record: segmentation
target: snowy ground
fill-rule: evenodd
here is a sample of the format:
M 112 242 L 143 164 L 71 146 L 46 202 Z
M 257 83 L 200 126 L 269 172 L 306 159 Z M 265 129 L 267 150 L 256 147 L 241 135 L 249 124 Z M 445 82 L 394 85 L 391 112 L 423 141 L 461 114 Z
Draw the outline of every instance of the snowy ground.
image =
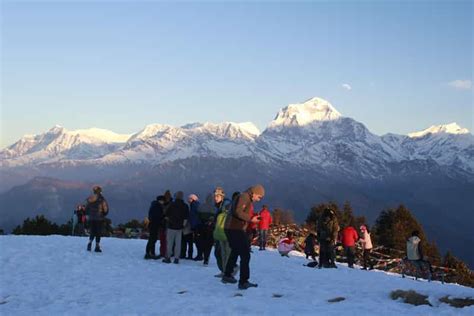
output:
M 378 271 L 352 270 L 341 264 L 338 269 L 313 269 L 302 266 L 308 261 L 297 253 L 289 258 L 282 258 L 273 249 L 265 252 L 253 251 L 251 262 L 251 281 L 259 283 L 259 287 L 241 291 L 234 285 L 224 285 L 214 276 L 218 271 L 213 257 L 208 268 L 197 262 L 182 260 L 178 265 L 143 259 L 146 241 L 105 238 L 102 243 L 103 253 L 86 252 L 86 238 L 54 236 L 0 236 L 0 315 L 117 315 L 208 314 L 231 315 L 251 314 L 282 315 L 474 315 L 474 306 L 458 309 L 439 303 L 437 299 L 447 295 L 458 297 L 474 297 L 474 289 L 456 285 L 443 285 L 437 282 L 416 281 Z M 389 299 L 389 293 L 394 289 L 414 290 L 427 295 L 434 306 L 413 306 Z M 342 296 L 347 300 L 337 303 L 328 303 L 328 299 Z M 273 294 L 284 295 L 277 299 Z M 244 296 L 234 296 L 238 293 Z

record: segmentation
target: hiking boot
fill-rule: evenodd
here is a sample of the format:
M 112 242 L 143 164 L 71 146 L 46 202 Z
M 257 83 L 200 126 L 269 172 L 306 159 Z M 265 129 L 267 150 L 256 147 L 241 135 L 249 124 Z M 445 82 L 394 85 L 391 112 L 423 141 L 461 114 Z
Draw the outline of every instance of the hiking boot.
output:
M 170 258 L 165 258 L 161 261 L 164 263 L 168 263 L 167 264 L 171 263 L 171 262 Z
M 90 243 L 88 243 L 87 247 L 87 251 L 91 251 L 92 244 Z
M 99 245 L 96 245 L 95 250 L 93 251 L 98 252 L 102 252 L 102 251 Z
M 224 276 L 226 275 L 223 276 L 221 281 L 226 284 L 228 283 L 233 284 L 237 283 L 237 279 L 236 279 L 232 276 Z
M 175 258 L 173 263 L 175 264 L 179 264 L 179 259 L 177 258 Z
M 248 282 L 240 283 L 239 282 L 238 288 L 241 290 L 245 290 L 251 287 L 258 287 L 258 284 L 253 283 L 246 281 Z

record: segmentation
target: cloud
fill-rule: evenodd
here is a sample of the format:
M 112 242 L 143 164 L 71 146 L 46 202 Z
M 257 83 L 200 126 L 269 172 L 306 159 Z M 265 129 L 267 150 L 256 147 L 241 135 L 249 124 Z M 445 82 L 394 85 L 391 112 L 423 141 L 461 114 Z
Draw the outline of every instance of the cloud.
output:
M 348 91 L 352 90 L 352 88 L 349 84 L 345 83 L 343 85 L 342 83 L 342 88 L 348 90 Z
M 472 84 L 471 80 L 455 80 L 448 83 L 449 86 L 458 90 L 468 90 L 472 89 Z

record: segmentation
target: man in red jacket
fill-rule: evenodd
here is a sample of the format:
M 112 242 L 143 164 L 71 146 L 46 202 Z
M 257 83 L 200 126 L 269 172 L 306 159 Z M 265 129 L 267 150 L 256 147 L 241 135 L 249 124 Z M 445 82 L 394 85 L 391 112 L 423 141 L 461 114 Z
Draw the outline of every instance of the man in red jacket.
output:
M 259 246 L 260 246 L 259 250 L 265 250 L 266 246 L 267 236 L 267 232 L 272 222 L 272 218 L 267 206 L 268 205 L 264 205 L 259 215 L 260 217 L 260 221 L 258 225 L 259 227 Z
M 348 262 L 348 267 L 353 268 L 354 261 L 355 257 L 355 244 L 359 238 L 357 232 L 353 226 L 351 222 L 351 225 L 348 226 L 343 229 L 341 233 L 341 239 Z

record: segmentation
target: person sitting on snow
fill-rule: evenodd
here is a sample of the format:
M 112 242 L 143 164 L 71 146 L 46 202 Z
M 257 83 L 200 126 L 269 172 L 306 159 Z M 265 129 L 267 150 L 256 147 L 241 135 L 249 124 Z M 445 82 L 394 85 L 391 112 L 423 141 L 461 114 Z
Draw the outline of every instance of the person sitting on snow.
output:
M 281 239 L 278 243 L 278 244 L 277 248 L 281 256 L 284 256 L 289 257 L 289 255 L 288 255 L 290 251 L 294 250 L 295 246 L 294 240 L 293 237 L 293 233 L 292 231 L 288 231 L 286 237 Z

